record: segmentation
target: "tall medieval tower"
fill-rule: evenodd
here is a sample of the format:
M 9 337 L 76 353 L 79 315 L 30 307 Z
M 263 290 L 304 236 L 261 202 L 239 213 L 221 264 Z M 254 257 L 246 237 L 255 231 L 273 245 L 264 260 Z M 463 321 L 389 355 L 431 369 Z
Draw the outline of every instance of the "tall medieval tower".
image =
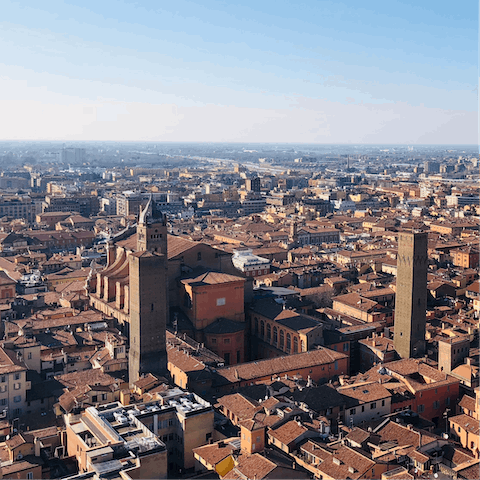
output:
M 150 199 L 145 208 L 140 214 L 137 229 L 137 251 L 129 256 L 130 298 L 130 319 L 129 338 L 130 342 L 129 359 L 129 384 L 136 382 L 142 374 L 151 373 L 158 375 L 167 375 L 166 336 L 167 317 L 169 313 L 168 299 L 167 252 L 167 233 L 166 218 L 157 208 L 154 201 Z
M 407 233 L 401 232 L 399 234 L 398 245 L 395 318 L 394 327 L 394 345 L 397 352 L 402 358 L 418 357 L 425 354 L 426 312 L 427 288 L 427 267 L 428 263 L 427 250 L 428 233 Z

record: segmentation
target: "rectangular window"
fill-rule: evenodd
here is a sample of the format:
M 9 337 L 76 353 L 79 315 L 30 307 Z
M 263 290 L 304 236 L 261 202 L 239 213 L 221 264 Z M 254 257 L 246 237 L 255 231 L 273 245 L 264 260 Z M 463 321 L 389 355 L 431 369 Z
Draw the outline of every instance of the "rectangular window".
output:
M 226 301 L 227 300 L 223 297 L 224 298 L 217 298 L 216 303 L 217 306 L 221 306 L 225 305 Z
M 385 405 L 385 400 L 382 400 L 382 407 L 386 406 Z
M 212 338 L 211 341 L 212 344 L 216 344 L 217 343 L 217 339 L 216 338 Z
M 417 410 L 418 413 L 423 413 L 425 409 L 424 405 L 422 404 L 420 405 L 418 405 Z
M 7 399 L 4 398 L 0 400 L 0 405 L 4 406 L 7 405 Z
M 343 346 L 343 351 L 346 352 L 349 350 L 349 345 L 348 343 L 344 343 Z
M 350 409 L 350 415 L 355 415 L 356 413 L 356 409 L 354 408 L 352 409 Z
M 14 383 L 14 390 L 18 390 L 21 389 L 21 384 L 17 382 L 18 383 Z
M 14 378 L 15 380 L 19 380 L 21 375 L 20 373 L 15 373 Z
M 370 406 L 371 409 L 376 409 L 376 402 L 373 402 Z
M 445 400 L 445 404 L 448 405 L 450 405 L 450 397 L 447 397 Z
M 440 402 L 438 401 L 434 401 L 433 403 L 433 407 L 434 409 L 438 409 L 440 406 Z
M 337 370 L 338 368 L 338 361 L 335 361 L 334 364 L 334 369 Z
M 229 344 L 230 342 L 230 338 L 225 338 L 224 341 L 225 344 Z
M 16 396 L 15 396 L 13 400 L 14 400 L 15 403 L 18 403 L 22 401 L 22 396 L 20 395 Z
M 29 479 L 33 479 L 33 472 L 27 472 L 27 477 L 25 478 Z

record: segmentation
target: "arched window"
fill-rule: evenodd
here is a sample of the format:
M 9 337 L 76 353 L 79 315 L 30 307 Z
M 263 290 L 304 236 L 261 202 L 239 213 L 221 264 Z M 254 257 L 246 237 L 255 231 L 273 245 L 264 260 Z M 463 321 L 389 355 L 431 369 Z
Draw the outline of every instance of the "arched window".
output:
M 260 334 L 262 338 L 265 334 L 265 324 L 263 320 L 261 320 L 260 327 Z
M 294 337 L 293 342 L 293 353 L 298 353 L 298 338 L 296 337 Z
M 267 341 L 270 342 L 271 338 L 271 328 L 270 324 L 267 324 Z
M 285 341 L 284 335 L 284 331 L 282 330 L 280 330 L 280 348 L 283 349 L 284 347 L 284 339 Z
M 287 352 L 290 352 L 291 350 L 291 337 L 290 333 L 287 333 L 286 340 L 286 348 Z
M 254 333 L 257 334 L 258 334 L 258 329 L 259 325 L 258 323 L 258 319 L 256 316 L 254 319 Z
M 303 340 L 301 340 L 301 350 L 302 352 L 306 351 L 305 346 L 305 344 Z
M 277 345 L 278 341 L 278 332 L 277 327 L 274 327 L 273 330 L 273 344 L 276 345 Z

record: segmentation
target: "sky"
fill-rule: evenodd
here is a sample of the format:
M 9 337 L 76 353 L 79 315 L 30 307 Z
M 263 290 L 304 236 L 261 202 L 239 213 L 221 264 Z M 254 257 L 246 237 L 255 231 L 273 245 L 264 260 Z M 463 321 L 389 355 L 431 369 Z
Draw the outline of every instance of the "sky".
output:
M 478 144 L 478 1 L 464 0 L 455 4 L 441 0 L 401 1 L 397 0 L 293 1 L 282 0 L 230 1 L 148 1 L 92 0 L 75 1 L 2 0 L 0 35 L 0 140 L 51 140 L 74 141 L 103 140 L 136 141 L 362 143 L 385 144 Z

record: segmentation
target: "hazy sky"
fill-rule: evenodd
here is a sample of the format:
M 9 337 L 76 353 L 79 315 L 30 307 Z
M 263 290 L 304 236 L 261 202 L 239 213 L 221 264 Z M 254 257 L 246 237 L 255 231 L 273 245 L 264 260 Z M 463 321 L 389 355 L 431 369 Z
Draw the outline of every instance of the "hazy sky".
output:
M 474 0 L 449 1 L 435 0 L 259 1 L 109 1 L 2 0 L 0 31 L 0 139 L 117 140 L 360 143 L 478 143 L 477 91 L 478 75 L 478 2 Z

